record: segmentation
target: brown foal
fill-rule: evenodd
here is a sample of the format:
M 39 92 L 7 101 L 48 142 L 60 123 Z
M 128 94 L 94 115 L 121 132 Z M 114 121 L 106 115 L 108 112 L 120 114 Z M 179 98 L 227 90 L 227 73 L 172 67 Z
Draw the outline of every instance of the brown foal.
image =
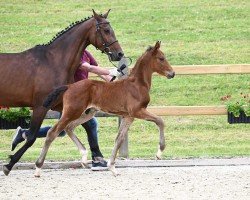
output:
M 109 170 L 115 175 L 117 175 L 115 167 L 115 158 L 129 128 L 135 118 L 143 119 L 154 122 L 159 128 L 160 138 L 158 151 L 156 156 L 159 160 L 165 147 L 164 123 L 161 118 L 147 111 L 147 106 L 150 100 L 149 91 L 151 86 L 152 74 L 156 72 L 170 79 L 174 77 L 175 73 L 160 49 L 160 42 L 156 42 L 155 47 L 149 47 L 145 53 L 138 59 L 128 78 L 114 82 L 107 83 L 102 81 L 92 80 L 87 80 L 81 81 L 65 86 L 59 88 L 50 94 L 44 104 L 47 108 L 52 107 L 62 101 L 63 101 L 63 110 L 61 119 L 49 130 L 43 149 L 36 163 L 36 171 L 35 176 L 40 176 L 40 170 L 44 162 L 46 154 L 50 145 L 62 130 L 65 130 L 70 137 L 76 144 L 80 150 L 83 156 L 82 161 L 83 165 L 87 167 L 87 150 L 81 143 L 78 138 L 74 135 L 73 131 L 75 127 L 92 118 L 98 110 L 123 116 L 112 154 L 108 163 Z M 60 95 L 63 91 L 64 95 Z

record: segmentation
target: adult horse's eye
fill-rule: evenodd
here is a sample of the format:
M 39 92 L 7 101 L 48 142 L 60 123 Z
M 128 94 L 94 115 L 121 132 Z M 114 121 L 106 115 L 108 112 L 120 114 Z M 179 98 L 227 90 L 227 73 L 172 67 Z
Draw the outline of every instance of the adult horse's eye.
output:
M 159 59 L 161 62 L 165 60 L 164 57 L 159 57 Z

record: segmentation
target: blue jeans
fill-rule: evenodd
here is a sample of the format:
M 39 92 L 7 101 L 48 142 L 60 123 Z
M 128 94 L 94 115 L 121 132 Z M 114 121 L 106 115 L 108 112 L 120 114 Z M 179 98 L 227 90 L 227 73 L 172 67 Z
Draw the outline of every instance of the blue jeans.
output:
M 87 134 L 88 140 L 92 155 L 92 159 L 94 160 L 94 157 L 103 157 L 103 156 L 99 148 L 98 141 L 98 126 L 96 118 L 95 117 L 82 124 L 82 126 L 85 130 Z M 47 133 L 50 128 L 52 128 L 49 126 L 44 127 L 40 128 L 38 133 L 37 138 L 42 138 L 47 136 Z M 61 137 L 65 136 L 67 132 L 63 131 L 58 135 Z M 25 130 L 26 137 L 28 134 L 28 129 L 27 131 Z
M 88 140 L 92 155 L 92 159 L 94 159 L 94 157 L 103 157 L 103 156 L 99 148 L 98 139 L 98 125 L 97 121 L 95 117 L 93 117 L 93 118 L 86 122 L 82 124 L 82 126 L 85 130 L 87 134 Z
M 47 136 L 47 134 L 48 130 L 52 127 L 48 126 L 45 126 L 47 127 L 41 127 L 38 132 L 37 137 L 38 138 L 43 138 Z M 66 135 L 66 132 L 63 130 L 59 135 L 59 137 L 62 137 Z

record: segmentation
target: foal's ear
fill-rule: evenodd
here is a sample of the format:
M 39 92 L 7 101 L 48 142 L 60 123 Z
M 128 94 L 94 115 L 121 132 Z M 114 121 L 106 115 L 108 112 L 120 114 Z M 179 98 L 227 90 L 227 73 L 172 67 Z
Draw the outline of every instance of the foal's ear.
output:
M 161 44 L 161 41 L 157 41 L 154 48 L 157 49 L 159 49 Z
M 98 21 L 102 20 L 101 19 L 101 16 L 97 14 L 94 10 L 95 9 L 92 9 L 94 18 Z
M 109 13 L 111 9 L 109 9 L 104 15 L 103 13 L 103 17 L 106 19 L 107 18 Z
M 156 53 L 157 53 L 157 51 L 160 47 L 161 41 L 157 41 L 153 49 L 153 54 Z

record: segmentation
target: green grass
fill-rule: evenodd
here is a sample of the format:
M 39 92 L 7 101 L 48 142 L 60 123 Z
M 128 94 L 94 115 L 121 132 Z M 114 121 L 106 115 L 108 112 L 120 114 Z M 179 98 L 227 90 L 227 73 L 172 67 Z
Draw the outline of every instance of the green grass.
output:
M 166 131 L 166 150 L 163 155 L 164 158 L 179 158 L 202 157 L 222 157 L 245 156 L 250 156 L 250 145 L 249 125 L 244 124 L 238 125 L 229 125 L 226 121 L 226 116 L 193 116 L 189 117 L 163 117 L 166 124 L 165 133 Z M 146 158 L 153 159 L 157 150 L 159 137 L 157 128 L 154 124 L 140 120 L 136 120 L 132 125 L 129 132 L 129 154 L 130 158 Z M 99 124 L 99 137 L 100 147 L 105 157 L 108 158 L 111 154 L 114 142 L 117 132 L 117 118 L 98 118 Z M 51 146 L 46 160 L 76 160 L 81 158 L 80 154 L 75 146 L 68 136 L 61 138 L 57 138 Z M 0 140 L 2 141 L 0 145 L 0 160 L 7 160 L 7 155 L 11 154 L 10 149 L 11 140 L 14 130 L 0 131 Z M 35 161 L 40 153 L 44 140 L 45 139 L 38 139 L 33 147 L 28 150 L 21 160 L 25 161 Z M 82 128 L 78 126 L 76 133 L 86 146 L 89 147 L 86 139 L 86 134 Z M 56 120 L 46 120 L 45 124 L 53 124 Z
M 150 94 L 151 94 L 151 100 L 150 105 L 178 105 L 183 106 L 206 105 L 221 105 L 225 103 L 221 101 L 221 97 L 229 94 L 237 96 L 241 93 L 250 94 L 250 74 L 238 75 L 231 75 L 194 75 L 176 76 L 174 79 L 168 80 L 162 77 L 154 77 Z
M 148 45 L 152 45 L 157 40 L 161 40 L 163 44 L 163 48 L 172 64 L 214 64 L 237 63 L 249 63 L 249 22 L 250 5 L 249 1 L 224 0 L 220 1 L 211 0 L 201 1 L 187 0 L 183 1 L 169 0 L 154 0 L 156 1 L 146 0 L 142 1 L 136 0 L 131 0 L 125 1 L 119 0 L 113 3 L 107 0 L 99 1 L 88 1 L 87 3 L 79 0 L 59 1 L 31 1 L 18 0 L 8 1 L 0 0 L 0 24 L 1 28 L 0 35 L 0 52 L 15 52 L 22 51 L 37 44 L 47 43 L 57 32 L 62 30 L 72 22 L 83 18 L 92 15 L 91 8 L 104 13 L 110 8 L 112 9 L 109 18 L 119 41 L 127 55 L 131 56 L 134 60 L 138 58 Z M 93 48 L 93 52 L 98 59 L 103 63 L 108 64 L 106 56 L 102 55 Z
M 162 48 L 172 65 L 233 64 L 250 63 L 250 19 L 250 1 L 224 0 L 219 1 L 211 0 L 196 1 L 192 0 L 176 1 L 170 0 L 146 0 L 142 1 L 136 0 L 129 0 L 125 1 L 119 0 L 112 3 L 108 0 L 98 1 L 97 0 L 85 2 L 79 0 L 57 1 L 32 1 L 16 0 L 10 1 L 0 0 L 0 52 L 20 52 L 39 44 L 48 43 L 56 33 L 62 30 L 72 22 L 92 15 L 91 8 L 103 13 L 112 8 L 109 19 L 119 41 L 126 55 L 132 57 L 134 65 L 137 58 L 144 52 L 148 45 L 153 45 L 157 39 L 162 41 Z M 166 123 L 167 148 L 164 154 L 165 158 L 207 157 L 250 156 L 250 136 L 249 125 L 227 125 L 225 116 L 191 116 L 189 117 L 167 117 L 163 119 Z M 169 81 L 161 77 L 154 77 L 151 92 L 151 100 L 150 105 L 221 105 L 220 97 L 227 95 L 237 95 L 241 93 L 250 93 L 250 77 L 248 73 L 244 75 L 207 75 L 179 76 Z M 156 127 L 152 123 L 136 120 L 129 133 L 129 143 L 130 157 L 153 158 L 157 148 L 158 134 Z M 100 146 L 106 158 L 110 155 L 117 130 L 117 123 L 116 118 L 99 118 Z M 80 159 L 78 151 L 68 137 L 58 138 L 51 148 L 47 159 L 56 160 Z M 0 131 L 0 160 L 6 160 L 13 131 Z M 33 161 L 37 158 L 44 140 L 39 138 L 36 143 L 25 155 L 22 159 Z M 88 47 L 102 66 L 110 67 L 107 57 L 92 47 Z M 77 135 L 86 142 L 86 136 L 82 128 L 77 128 Z M 49 125 L 53 122 L 46 120 Z

